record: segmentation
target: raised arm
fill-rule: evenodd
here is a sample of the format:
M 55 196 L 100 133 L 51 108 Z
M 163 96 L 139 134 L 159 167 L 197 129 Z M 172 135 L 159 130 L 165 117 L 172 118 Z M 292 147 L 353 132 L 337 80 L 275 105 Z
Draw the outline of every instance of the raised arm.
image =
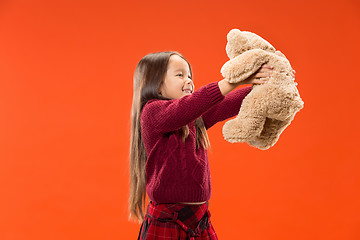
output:
M 238 114 L 244 98 L 251 92 L 252 88 L 252 86 L 247 86 L 249 87 L 244 87 L 233 91 L 226 95 L 224 100 L 220 102 L 212 107 L 202 115 L 202 116 L 206 129 L 208 129 L 218 122 L 220 122 L 237 115 Z
M 240 82 L 238 83 L 230 83 L 225 79 L 224 79 L 220 81 L 219 80 L 218 84 L 221 92 L 224 96 L 228 94 L 230 92 L 236 88 L 241 84 L 244 84 Z
M 252 89 L 252 86 L 247 87 L 235 90 L 234 89 L 241 85 L 248 84 L 263 84 L 267 81 L 273 67 L 267 64 L 263 64 L 259 70 L 246 79 L 240 82 L 236 83 L 230 83 L 226 78 L 218 82 L 220 90 L 225 97 L 225 99 L 219 103 L 212 107 L 202 115 L 206 129 L 210 128 L 212 126 L 216 123 L 225 120 L 238 114 L 243 100 Z
M 184 96 L 183 98 L 168 100 L 149 100 L 145 105 L 142 111 L 141 118 L 141 123 L 143 127 L 146 124 L 162 134 L 176 130 L 200 117 L 206 111 L 217 103 L 221 102 L 225 98 L 217 82 L 213 82 L 206 85 L 193 92 L 193 94 Z

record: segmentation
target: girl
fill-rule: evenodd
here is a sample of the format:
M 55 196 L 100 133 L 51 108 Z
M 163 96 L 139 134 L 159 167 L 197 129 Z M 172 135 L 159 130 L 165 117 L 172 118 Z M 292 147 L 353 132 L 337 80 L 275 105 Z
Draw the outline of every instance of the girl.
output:
M 218 239 L 211 222 L 208 207 L 211 194 L 211 181 L 207 150 L 211 146 L 206 131 L 216 123 L 225 120 L 238 114 L 242 101 L 251 90 L 252 86 L 241 88 L 232 92 L 238 86 L 244 84 L 264 84 L 270 75 L 272 67 L 265 64 L 255 73 L 247 79 L 239 83 L 231 84 L 224 79 L 218 82 L 213 82 L 201 87 L 195 91 L 191 67 L 187 60 L 177 51 L 151 53 L 142 58 L 136 67 L 134 75 L 133 96 L 131 119 L 130 166 L 130 196 L 129 200 L 130 216 L 142 221 L 138 239 Z M 149 199 L 146 215 L 144 211 L 146 192 Z

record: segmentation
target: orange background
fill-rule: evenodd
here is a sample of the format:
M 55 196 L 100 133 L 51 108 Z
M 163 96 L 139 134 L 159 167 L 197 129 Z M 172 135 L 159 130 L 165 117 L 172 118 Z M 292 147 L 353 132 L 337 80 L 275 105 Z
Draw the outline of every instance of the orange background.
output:
M 261 36 L 286 55 L 296 72 L 299 92 L 305 104 L 292 123 L 282 134 L 276 145 L 264 152 L 245 144 L 230 144 L 223 139 L 221 130 L 224 122 L 219 123 L 208 131 L 212 146 L 209 156 L 212 174 L 213 190 L 210 205 L 212 220 L 219 239 L 268 240 L 308 239 L 341 240 L 360 239 L 360 203 L 359 97 L 360 93 L 359 56 L 360 3 L 356 0 L 330 1 L 201 1 L 43 1 L 0 1 L 0 8 L 0 239 L 5 240 L 136 239 L 141 225 L 127 220 L 128 176 L 128 163 L 133 72 L 137 63 L 145 54 L 158 51 L 173 50 L 181 52 L 192 64 L 196 88 L 221 79 L 220 68 L 228 59 L 225 51 L 226 35 L 232 27 L 253 32 Z

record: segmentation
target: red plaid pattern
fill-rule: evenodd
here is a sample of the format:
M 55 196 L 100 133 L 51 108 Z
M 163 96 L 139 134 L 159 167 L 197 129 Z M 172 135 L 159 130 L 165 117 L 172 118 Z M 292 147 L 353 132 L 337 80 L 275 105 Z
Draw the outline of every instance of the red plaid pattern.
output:
M 197 205 L 181 204 L 177 203 L 173 204 L 160 204 L 150 201 L 146 214 L 139 233 L 138 240 L 169 240 L 173 239 L 180 240 L 216 240 L 218 239 L 210 220 L 210 213 L 208 209 L 209 202 L 207 202 L 201 205 Z

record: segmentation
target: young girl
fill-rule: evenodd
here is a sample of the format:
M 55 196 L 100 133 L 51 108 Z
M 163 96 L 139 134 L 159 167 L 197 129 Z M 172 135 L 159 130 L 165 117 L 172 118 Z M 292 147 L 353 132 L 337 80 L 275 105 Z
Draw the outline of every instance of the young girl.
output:
M 131 123 L 130 172 L 130 196 L 129 200 L 130 216 L 142 221 L 138 239 L 218 239 L 211 222 L 208 207 L 211 194 L 211 184 L 209 164 L 206 149 L 210 147 L 208 136 L 206 131 L 216 123 L 237 115 L 243 100 L 252 89 L 252 86 L 244 87 L 231 92 L 241 84 L 264 84 L 271 73 L 272 67 L 265 64 L 255 73 L 244 81 L 232 85 L 224 79 L 218 82 L 212 82 L 195 90 L 191 67 L 187 60 L 179 52 L 158 52 L 149 54 L 142 58 L 135 69 L 134 78 Z M 146 192 L 150 200 L 145 214 L 145 204 Z

